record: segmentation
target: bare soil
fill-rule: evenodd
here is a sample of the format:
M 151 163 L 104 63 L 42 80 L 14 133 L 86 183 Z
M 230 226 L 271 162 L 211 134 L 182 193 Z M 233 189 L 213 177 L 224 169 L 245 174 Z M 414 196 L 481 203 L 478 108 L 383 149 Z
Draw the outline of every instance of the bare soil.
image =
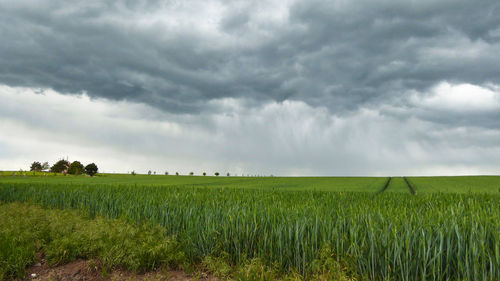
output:
M 116 269 L 109 272 L 105 272 L 99 263 L 93 260 L 79 260 L 63 265 L 52 267 L 48 266 L 42 258 L 41 262 L 36 264 L 28 269 L 24 281 L 124 281 L 128 280 L 141 281 L 165 280 L 180 281 L 194 280 L 215 281 L 220 280 L 203 272 L 195 274 L 188 274 L 182 271 L 154 271 L 141 274 L 134 273 L 126 270 Z

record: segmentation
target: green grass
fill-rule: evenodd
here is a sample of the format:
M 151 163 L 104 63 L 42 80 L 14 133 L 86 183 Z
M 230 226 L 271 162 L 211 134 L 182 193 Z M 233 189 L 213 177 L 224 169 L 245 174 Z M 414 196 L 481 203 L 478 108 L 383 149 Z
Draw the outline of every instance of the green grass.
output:
M 140 272 L 159 268 L 172 269 L 187 269 L 197 275 L 200 270 L 209 272 L 223 280 L 267 280 L 271 281 L 284 280 L 303 281 L 303 276 L 296 274 L 282 274 L 277 267 L 267 266 L 258 258 L 246 260 L 236 267 L 230 265 L 225 254 L 219 257 L 205 256 L 200 264 L 189 264 L 175 237 L 167 237 L 163 228 L 147 224 L 135 224 L 122 219 L 109 219 L 98 217 L 91 219 L 87 214 L 70 210 L 44 209 L 36 205 L 24 203 L 0 204 L 0 280 L 24 279 L 26 267 L 35 263 L 41 257 L 45 257 L 50 265 L 64 264 L 82 258 L 91 260 L 96 266 L 87 270 L 100 270 L 103 276 L 118 267 Z M 346 276 L 341 267 L 331 256 L 331 249 L 325 246 L 313 263 L 310 274 L 314 280 L 353 280 Z
M 71 179 L 63 177 L 48 179 L 6 177 L 0 184 L 0 199 L 7 202 L 16 201 L 37 203 L 43 206 L 64 209 L 79 209 L 90 214 L 113 218 L 124 218 L 130 221 L 164 226 L 166 236 L 175 236 L 189 263 L 200 264 L 207 257 L 222 259 L 231 266 L 246 264 L 250 261 L 257 261 L 264 266 L 277 269 L 282 274 L 299 273 L 314 279 L 315 261 L 325 248 L 342 270 L 362 279 L 377 280 L 500 280 L 500 193 L 448 193 L 420 192 L 420 184 L 413 179 L 418 191 L 416 196 L 411 195 L 402 178 L 396 178 L 387 191 L 393 188 L 395 192 L 375 193 L 385 184 L 386 178 L 226 178 L 159 176 L 142 176 L 132 180 L 133 184 L 119 184 L 126 176 L 105 176 L 98 178 L 76 177 Z M 345 192 L 350 183 L 352 190 L 367 192 Z M 148 183 L 154 180 L 168 183 Z
M 386 177 L 251 177 L 201 176 L 149 175 L 111 174 L 100 174 L 95 177 L 66 175 L 49 173 L 19 172 L 5 171 L 0 173 L 0 182 L 38 183 L 71 184 L 132 184 L 154 186 L 199 187 L 262 189 L 271 190 L 275 189 L 290 190 L 344 191 L 363 192 L 377 192 L 383 187 L 387 179 Z M 460 176 L 458 177 L 408 177 L 419 193 L 491 193 L 496 194 L 500 193 L 500 176 Z M 403 177 L 394 177 L 394 182 L 387 191 L 392 192 L 409 192 L 408 188 L 405 189 Z
M 406 183 L 402 177 L 393 177 L 391 181 L 390 185 L 386 191 L 384 192 L 388 192 L 393 193 L 391 192 L 398 193 L 409 193 L 409 189 Z
M 418 192 L 432 192 L 455 193 L 485 193 L 500 194 L 500 176 L 457 176 L 453 177 L 409 177 L 410 181 L 414 184 Z
M 178 267 L 187 261 L 178 244 L 173 238 L 166 236 L 163 228 L 147 224 L 131 224 L 122 219 L 108 219 L 100 217 L 92 219 L 75 211 L 63 210 L 43 209 L 34 205 L 15 203 L 0 204 L 0 280 L 6 280 L 12 278 L 23 278 L 26 267 L 36 262 L 36 254 L 44 255 L 51 265 L 63 264 L 81 258 L 96 258 L 103 262 L 104 266 L 111 267 L 120 266 L 136 271 L 150 270 L 162 266 L 169 266 Z
M 226 187 L 230 188 L 261 189 L 271 190 L 275 189 L 298 190 L 346 191 L 373 192 L 377 192 L 384 184 L 387 178 L 379 177 L 245 177 L 207 176 L 143 175 L 113 174 L 101 174 L 95 177 L 81 176 L 73 176 L 69 175 L 65 176 L 50 174 L 33 176 L 30 172 L 25 172 L 25 175 L 12 176 L 11 172 L 5 172 L 4 177 L 0 176 L 0 182 L 38 183 L 73 184 L 132 184 L 154 186 L 199 187 L 213 187 L 217 188 Z

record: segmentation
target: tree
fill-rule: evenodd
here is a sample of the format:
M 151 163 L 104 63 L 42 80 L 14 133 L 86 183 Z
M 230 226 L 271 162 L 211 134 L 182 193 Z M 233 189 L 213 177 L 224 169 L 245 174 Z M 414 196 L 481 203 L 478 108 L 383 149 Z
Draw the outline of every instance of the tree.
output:
M 74 175 L 79 175 L 83 173 L 85 168 L 82 163 L 78 161 L 74 161 L 69 165 L 67 173 Z
M 91 163 L 87 165 L 86 165 L 84 169 L 85 169 L 85 173 L 89 175 L 89 176 L 93 176 L 98 173 L 98 168 L 95 163 Z M 135 171 L 132 171 L 132 174 L 135 175 Z
M 48 162 L 44 162 L 42 165 L 42 171 L 48 171 L 50 168 L 50 166 Z
M 206 172 L 203 172 L 203 176 L 206 176 Z
M 70 165 L 70 163 L 66 160 L 62 159 L 58 161 L 50 168 L 50 172 L 57 173 L 66 173 Z
M 229 171 L 226 176 L 229 177 L 230 175 Z
M 178 172 L 175 173 L 177 177 L 179 174 Z
M 131 175 L 134 175 L 135 177 L 136 173 L 134 169 L 131 173 Z
M 219 172 L 215 172 L 215 176 L 219 176 Z
M 148 172 L 148 175 L 151 175 L 152 173 L 152 171 L 150 169 Z
M 194 172 L 190 172 L 189 175 L 192 176 L 194 175 Z
M 40 162 L 36 161 L 31 164 L 30 171 L 39 172 L 43 171 L 42 170 L 42 164 Z
M 165 171 L 165 175 L 169 175 L 168 171 Z

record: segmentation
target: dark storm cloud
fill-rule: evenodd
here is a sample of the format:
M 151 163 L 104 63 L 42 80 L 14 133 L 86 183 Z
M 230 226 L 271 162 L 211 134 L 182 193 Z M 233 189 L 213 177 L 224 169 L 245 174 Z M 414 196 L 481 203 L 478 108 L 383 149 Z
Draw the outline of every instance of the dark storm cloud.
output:
M 227 2 L 123 1 L 82 2 L 81 1 L 0 1 L 0 83 L 15 86 L 51 88 L 64 93 L 87 92 L 89 96 L 141 102 L 172 112 L 196 112 L 213 109 L 206 105 L 209 100 L 227 97 L 242 97 L 253 102 L 295 100 L 303 101 L 313 106 L 326 106 L 337 114 L 362 106 L 389 103 L 413 90 L 424 91 L 442 81 L 483 85 L 489 83 L 500 84 L 500 4 L 497 0 L 480 1 L 302 1 L 293 3 L 283 9 L 284 17 L 279 19 L 266 18 L 271 6 L 234 2 Z M 208 15 L 201 3 L 221 12 Z

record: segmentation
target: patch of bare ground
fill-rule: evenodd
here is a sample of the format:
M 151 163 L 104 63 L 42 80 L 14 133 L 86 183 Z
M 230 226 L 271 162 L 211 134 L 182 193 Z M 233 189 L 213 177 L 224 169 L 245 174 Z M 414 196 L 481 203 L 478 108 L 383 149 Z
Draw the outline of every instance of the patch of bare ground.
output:
M 22 280 L 27 281 L 111 281 L 164 281 L 162 280 L 182 281 L 194 280 L 215 281 L 220 280 L 203 272 L 191 274 L 182 271 L 164 270 L 160 270 L 139 274 L 129 271 L 121 269 L 116 269 L 109 272 L 106 272 L 99 263 L 93 260 L 77 260 L 67 264 L 53 267 L 48 266 L 42 258 L 42 262 L 36 264 L 27 270 L 26 277 Z

